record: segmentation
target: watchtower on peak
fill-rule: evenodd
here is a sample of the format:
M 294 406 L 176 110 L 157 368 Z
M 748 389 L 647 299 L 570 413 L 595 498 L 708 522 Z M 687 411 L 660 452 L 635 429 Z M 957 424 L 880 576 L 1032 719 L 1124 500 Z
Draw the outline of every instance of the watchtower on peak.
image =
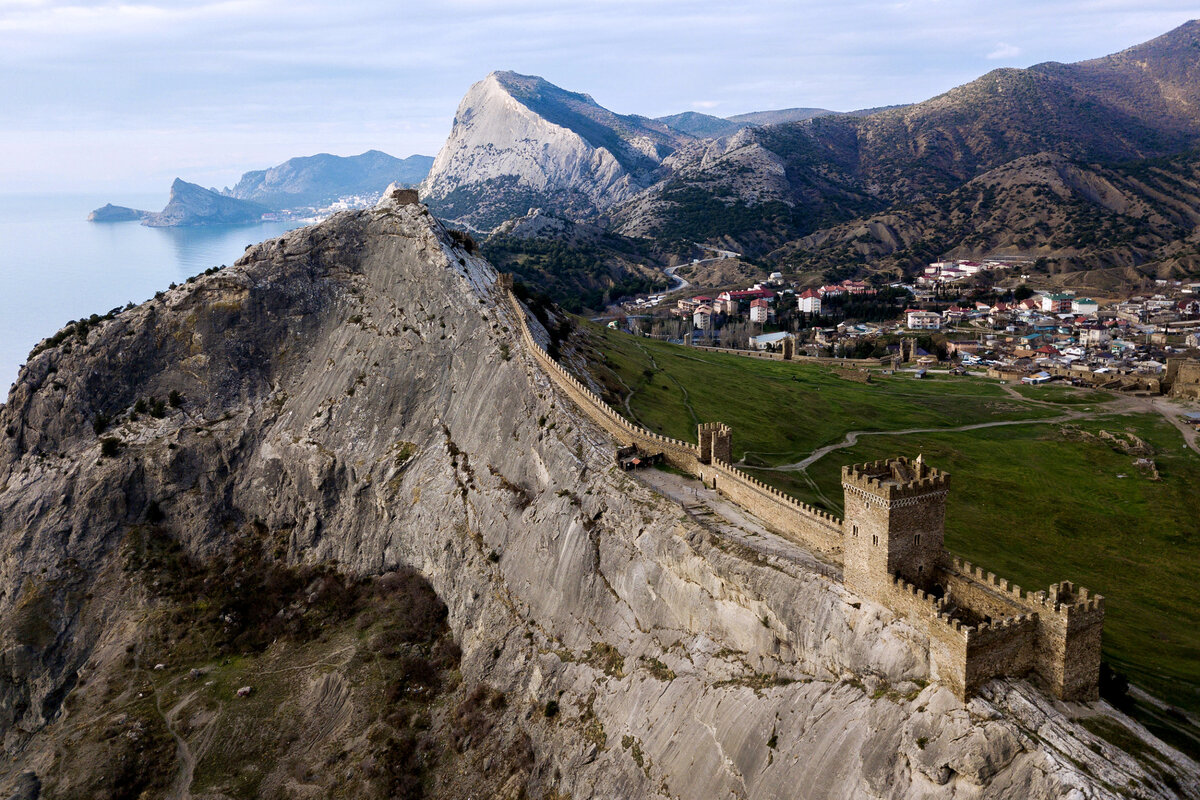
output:
M 933 586 L 943 554 L 945 503 L 949 485 L 949 475 L 924 463 L 923 456 L 912 460 L 902 457 L 844 467 L 842 472 L 845 512 L 843 527 L 844 563 L 844 580 L 847 586 L 869 597 L 879 597 L 893 575 L 927 590 Z

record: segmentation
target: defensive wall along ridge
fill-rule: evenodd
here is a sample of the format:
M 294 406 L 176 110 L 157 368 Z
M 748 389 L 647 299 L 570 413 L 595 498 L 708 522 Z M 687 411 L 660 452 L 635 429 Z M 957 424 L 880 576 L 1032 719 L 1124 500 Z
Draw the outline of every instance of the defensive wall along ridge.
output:
M 944 551 L 944 512 L 950 476 L 916 459 L 900 457 L 842 468 L 846 515 L 844 520 L 801 502 L 732 467 L 732 430 L 722 423 L 701 424 L 696 445 L 651 432 L 628 421 L 549 356 L 532 335 L 524 308 L 512 292 L 512 275 L 502 274 L 499 283 L 513 309 L 524 345 L 556 385 L 590 418 L 624 446 L 633 445 L 650 454 L 660 453 L 667 463 L 696 477 L 753 514 L 783 536 L 843 564 L 843 581 L 848 590 L 891 609 L 927 633 L 931 675 L 964 699 L 994 677 L 1036 676 L 1059 699 L 1089 701 L 1097 698 L 1105 599 L 1067 581 L 1051 585 L 1048 591 L 1029 592 Z

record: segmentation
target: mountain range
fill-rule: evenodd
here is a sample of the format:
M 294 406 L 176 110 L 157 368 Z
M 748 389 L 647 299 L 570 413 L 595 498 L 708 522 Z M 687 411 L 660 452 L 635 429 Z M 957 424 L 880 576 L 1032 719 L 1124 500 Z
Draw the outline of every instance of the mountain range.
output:
M 214 224 L 242 224 L 256 222 L 272 212 L 310 212 L 351 197 L 373 203 L 390 183 L 410 186 L 419 183 L 428 172 L 433 158 L 416 154 L 402 160 L 375 149 L 356 156 L 344 157 L 325 154 L 290 159 L 274 167 L 245 173 L 234 187 L 221 190 L 205 188 L 176 178 L 171 188 L 168 205 L 158 213 L 109 204 L 92 212 L 88 219 L 97 222 L 140 221 L 147 226 L 162 227 Z
M 234 187 L 224 189 L 223 194 L 234 198 L 256 202 L 275 209 L 296 208 L 306 206 L 321 207 L 346 196 L 367 195 L 377 196 L 392 182 L 408 186 L 419 184 L 428 173 L 434 159 L 428 156 L 415 155 L 400 159 L 377 150 L 371 150 L 356 156 L 342 157 L 324 153 L 306 157 L 293 158 L 272 168 L 245 173 Z
M 805 108 L 725 119 L 689 112 L 657 119 L 615 114 L 585 95 L 567 91 L 539 78 L 498 71 L 471 88 L 459 106 L 454 125 L 421 189 L 435 211 L 460 225 L 490 231 L 506 220 L 539 208 L 665 249 L 692 240 L 724 245 L 793 271 L 905 272 L 941 254 L 980 256 L 998 248 L 1038 260 L 1040 268 L 1086 283 L 1092 270 L 1123 280 L 1147 274 L 1193 274 L 1199 266 L 1193 207 L 1162 193 L 1169 188 L 1195 191 L 1194 149 L 1200 145 L 1200 22 L 1193 21 L 1151 41 L 1110 56 L 1072 64 L 1050 62 L 1023 69 L 999 69 L 922 103 L 844 114 Z M 1052 229 L 1069 219 L 1071 234 Z

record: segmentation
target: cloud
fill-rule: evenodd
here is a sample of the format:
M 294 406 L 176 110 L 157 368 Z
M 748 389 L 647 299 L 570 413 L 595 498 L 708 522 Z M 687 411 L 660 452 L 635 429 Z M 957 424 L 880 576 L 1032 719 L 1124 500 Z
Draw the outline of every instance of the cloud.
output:
M 353 0 L 0 0 L 0 188 L 11 191 L 93 178 L 159 189 L 160 178 L 140 166 L 139 154 L 152 147 L 188 177 L 269 165 L 293 156 L 330 149 L 345 152 L 373 147 L 398 154 L 437 151 L 466 88 L 496 68 L 539 75 L 571 91 L 585 92 L 616 112 L 660 116 L 690 109 L 731 114 L 799 106 L 844 110 L 923 100 L 980 76 L 979 58 L 1069 61 L 1098 57 L 1152 38 L 1200 14 L 1200 0 L 1015 0 L 999 5 L 946 0 L 753 0 L 730 12 L 729 3 L 713 0 Z M 87 156 L 89 141 L 106 141 L 104 155 Z
M 1021 54 L 1021 48 L 1004 42 L 999 42 L 992 51 L 987 54 L 986 58 L 990 60 L 1005 60 L 1015 58 Z

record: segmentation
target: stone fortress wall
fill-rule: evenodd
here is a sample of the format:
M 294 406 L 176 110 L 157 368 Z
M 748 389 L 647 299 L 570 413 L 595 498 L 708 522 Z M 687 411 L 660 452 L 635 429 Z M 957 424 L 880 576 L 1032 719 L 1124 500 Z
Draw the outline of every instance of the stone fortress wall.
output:
M 699 446 L 658 434 L 632 424 L 550 357 L 534 338 L 529 328 L 525 310 L 511 292 L 511 277 L 502 274 L 501 283 L 518 321 L 521 338 L 529 351 L 552 379 L 590 419 L 610 433 L 624 446 L 633 445 L 648 453 L 661 453 L 668 464 L 695 476 L 712 488 L 716 488 L 762 519 L 787 538 L 812 549 L 827 553 L 840 552 L 841 522 L 836 517 L 792 498 L 732 466 L 731 432 L 727 426 L 715 422 L 700 426 Z
M 512 276 L 502 273 L 499 282 L 515 314 L 523 344 L 552 380 L 586 415 L 625 446 L 633 445 L 648 453 L 662 453 L 666 463 L 695 476 L 749 511 L 781 535 L 842 564 L 846 588 L 905 617 L 928 634 L 931 675 L 965 699 L 992 677 L 1037 675 L 1059 699 L 1086 701 L 1097 699 L 1104 599 L 1066 581 L 1051 586 L 1049 591 L 1028 592 L 944 551 L 944 509 L 950 476 L 923 463 L 903 457 L 843 468 L 846 517 L 845 521 L 784 494 L 732 466 L 732 430 L 721 422 L 699 425 L 697 445 L 657 434 L 630 423 L 549 356 L 532 335 L 524 309 L 512 292 Z
M 1191 400 L 1200 400 L 1200 360 L 1177 357 L 1167 359 L 1167 373 L 1163 381 L 1164 385 L 1171 396 Z

